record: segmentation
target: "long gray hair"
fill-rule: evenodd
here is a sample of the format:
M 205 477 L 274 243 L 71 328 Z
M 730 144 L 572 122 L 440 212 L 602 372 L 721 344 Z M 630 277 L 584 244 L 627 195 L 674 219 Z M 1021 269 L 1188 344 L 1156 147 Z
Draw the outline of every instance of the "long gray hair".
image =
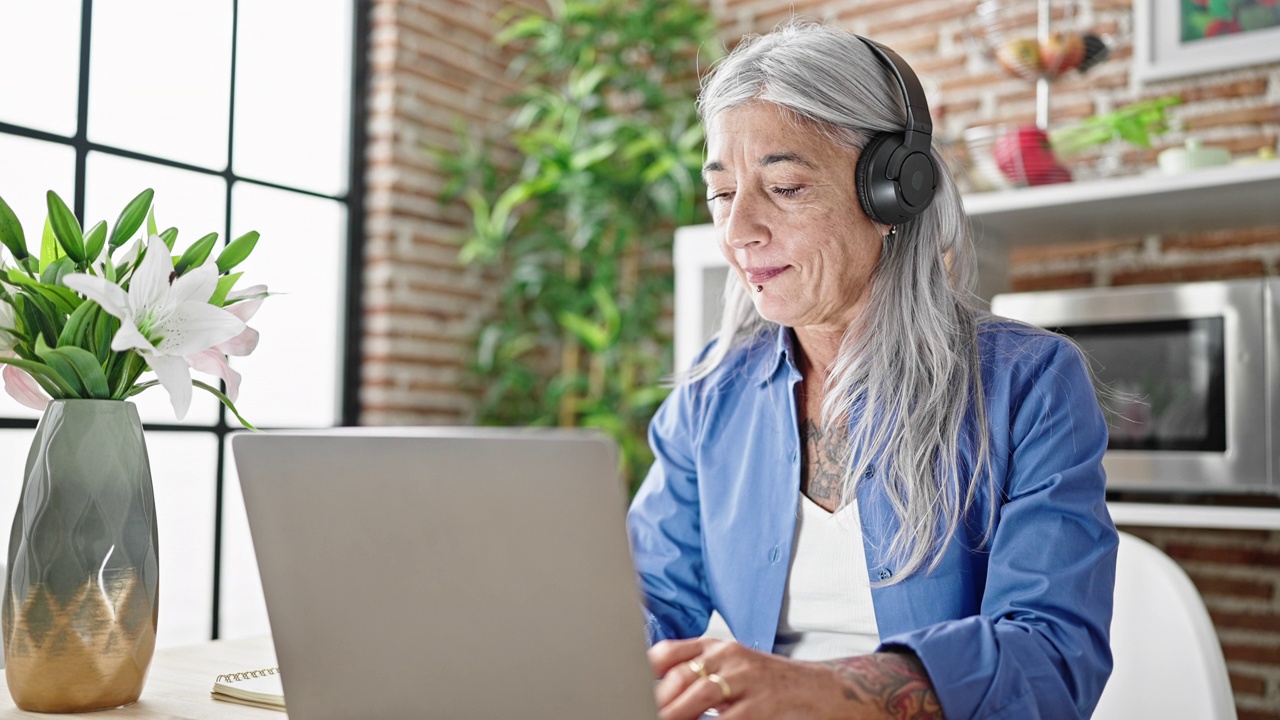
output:
M 846 333 L 827 379 L 821 421 L 824 431 L 850 432 L 842 486 L 842 505 L 853 501 L 857 486 L 878 452 L 888 464 L 878 476 L 900 524 L 887 551 L 901 563 L 890 583 L 937 564 L 972 506 L 982 481 L 991 484 L 988 459 L 990 435 L 986 420 L 977 344 L 979 318 L 970 289 L 976 274 L 976 257 L 959 193 L 941 157 L 933 152 L 939 171 L 935 200 L 922 214 L 897 227 L 897 237 L 885 241 L 865 309 Z M 766 35 L 747 37 L 716 66 L 705 82 L 697 105 L 705 128 L 719 113 L 755 101 L 767 101 L 792 111 L 802 125 L 812 126 L 839 145 L 860 151 L 875 132 L 902 130 L 906 120 L 901 93 L 890 73 L 856 35 L 816 24 L 794 21 Z M 734 348 L 778 329 L 758 315 L 743 285 L 731 273 L 724 297 L 725 308 L 715 345 L 680 381 L 693 382 L 710 374 Z M 971 442 L 974 452 L 972 466 L 963 467 L 960 449 Z M 988 539 L 996 508 L 993 495 L 983 540 Z

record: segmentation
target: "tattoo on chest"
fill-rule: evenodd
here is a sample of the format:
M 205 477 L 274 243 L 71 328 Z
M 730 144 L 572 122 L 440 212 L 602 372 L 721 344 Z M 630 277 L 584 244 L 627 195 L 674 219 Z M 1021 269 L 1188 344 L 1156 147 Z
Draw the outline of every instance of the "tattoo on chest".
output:
M 839 507 L 847 439 L 843 433 L 824 430 L 813 419 L 808 419 L 801 425 L 801 491 L 815 503 L 832 513 Z

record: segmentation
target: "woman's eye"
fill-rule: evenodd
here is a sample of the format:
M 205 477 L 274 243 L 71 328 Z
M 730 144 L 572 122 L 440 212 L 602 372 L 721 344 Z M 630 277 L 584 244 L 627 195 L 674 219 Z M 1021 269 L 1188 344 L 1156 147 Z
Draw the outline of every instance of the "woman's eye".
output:
M 773 191 L 776 194 L 785 197 L 792 197 L 798 194 L 802 188 L 798 186 L 796 187 L 775 187 Z
M 731 192 L 727 191 L 722 192 L 712 193 L 708 195 L 707 200 L 708 203 L 714 203 L 717 201 L 725 199 L 731 195 Z

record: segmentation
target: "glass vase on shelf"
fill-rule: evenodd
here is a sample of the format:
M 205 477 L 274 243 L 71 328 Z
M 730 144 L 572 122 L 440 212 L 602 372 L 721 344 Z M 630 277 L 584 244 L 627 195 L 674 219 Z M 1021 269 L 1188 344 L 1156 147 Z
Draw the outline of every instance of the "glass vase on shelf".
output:
M 85 231 L 63 201 L 53 191 L 47 194 L 48 213 L 38 255 L 29 253 L 23 229 L 9 206 L 0 198 L 0 360 L 6 392 L 25 405 L 42 411 L 29 454 L 9 542 L 2 612 L 5 666 L 9 690 L 18 708 L 39 712 L 81 712 L 127 705 L 140 697 L 155 644 L 159 612 L 158 534 L 152 480 L 141 421 L 130 397 L 159 384 L 168 391 L 177 419 L 186 416 L 194 385 L 216 395 L 234 414 L 240 379 L 227 357 L 247 355 L 257 346 L 258 333 L 246 324 L 268 294 L 264 285 L 234 290 L 241 273 L 230 271 L 251 254 L 259 236 L 253 231 L 228 244 L 214 257 L 217 235 L 211 232 L 174 257 L 177 228 L 158 231 L 151 208 L 153 192 L 147 189 L 126 205 L 109 236 L 105 221 Z M 191 377 L 192 369 L 225 382 L 226 392 Z

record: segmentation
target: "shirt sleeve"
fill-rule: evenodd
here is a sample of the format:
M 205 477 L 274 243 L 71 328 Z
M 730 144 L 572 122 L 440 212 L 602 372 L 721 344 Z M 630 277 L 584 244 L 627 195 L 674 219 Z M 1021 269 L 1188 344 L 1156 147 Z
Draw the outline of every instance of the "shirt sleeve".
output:
M 629 539 L 645 605 L 649 642 L 698 636 L 705 631 L 710 617 L 711 606 L 704 573 L 696 466 L 694 447 L 696 430 L 693 420 L 693 391 L 690 385 L 681 385 L 668 396 L 651 421 L 648 438 L 656 458 L 631 505 L 627 520 Z
M 940 623 L 884 639 L 882 645 L 908 647 L 922 660 L 948 719 L 979 718 L 1060 719 L 1089 718 L 1112 668 L 1109 635 L 1118 537 L 1105 505 L 1105 476 L 1100 463 L 1107 444 L 1107 432 L 1084 361 L 1073 347 L 1062 342 L 1048 356 L 1011 400 L 1007 467 L 997 522 L 989 547 L 987 576 L 979 615 Z

